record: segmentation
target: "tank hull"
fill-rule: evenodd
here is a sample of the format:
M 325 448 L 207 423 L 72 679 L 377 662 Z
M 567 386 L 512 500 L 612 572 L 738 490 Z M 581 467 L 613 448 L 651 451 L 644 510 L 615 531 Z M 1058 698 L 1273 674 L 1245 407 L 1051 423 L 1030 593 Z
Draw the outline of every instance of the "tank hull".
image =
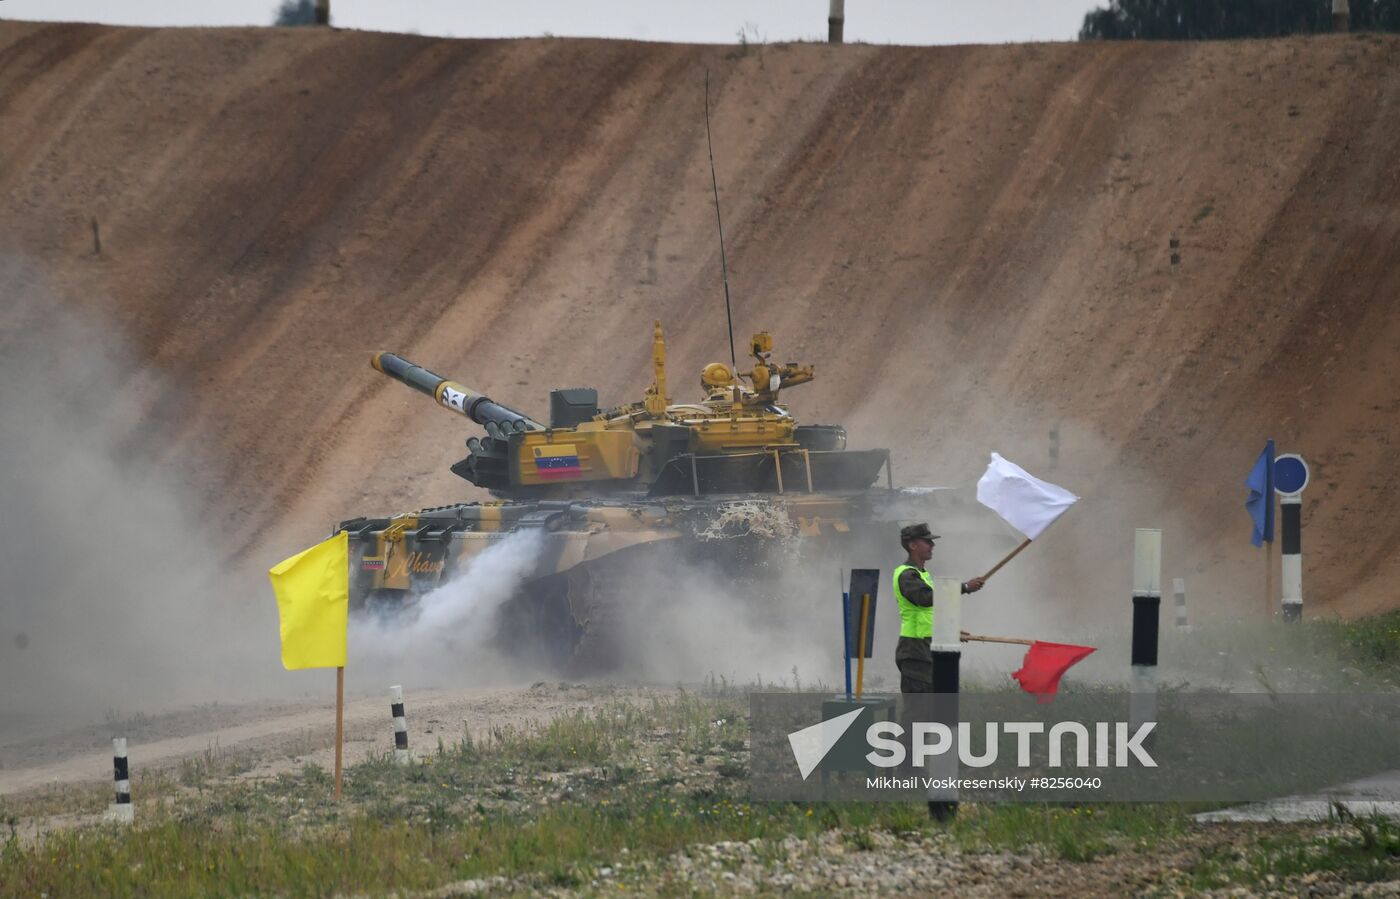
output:
M 815 573 L 834 597 L 840 570 L 856 567 L 890 568 L 899 561 L 898 527 L 914 517 L 945 521 L 976 506 L 965 492 L 953 490 L 896 490 L 879 488 L 851 493 L 734 494 L 693 497 L 617 497 L 576 501 L 464 503 L 386 518 L 349 520 L 337 527 L 350 535 L 352 614 L 411 614 L 433 590 L 453 582 L 471 591 L 473 578 L 489 577 L 492 550 L 511 553 L 512 594 L 497 614 L 491 641 L 532 664 L 572 676 L 625 669 L 631 640 L 643 630 L 635 626 L 653 602 L 686 601 L 674 585 L 681 572 L 721 586 L 729 599 L 758 605 L 791 586 L 794 572 Z M 968 547 L 978 538 L 999 548 L 1010 541 L 1002 528 L 974 512 L 958 529 Z M 814 609 L 831 596 L 809 598 Z

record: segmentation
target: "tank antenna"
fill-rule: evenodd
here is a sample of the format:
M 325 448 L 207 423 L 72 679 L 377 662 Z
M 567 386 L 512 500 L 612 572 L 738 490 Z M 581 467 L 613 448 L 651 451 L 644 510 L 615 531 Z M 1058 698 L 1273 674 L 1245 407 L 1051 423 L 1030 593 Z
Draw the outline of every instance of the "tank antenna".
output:
M 721 217 L 717 188 L 717 183 L 710 130 L 709 99 L 709 72 L 707 68 L 705 76 L 705 114 L 707 145 L 712 178 L 712 184 L 720 244 L 722 273 L 724 289 L 729 342 L 731 353 L 731 363 L 737 371 L 737 359 L 735 354 L 730 296 Z

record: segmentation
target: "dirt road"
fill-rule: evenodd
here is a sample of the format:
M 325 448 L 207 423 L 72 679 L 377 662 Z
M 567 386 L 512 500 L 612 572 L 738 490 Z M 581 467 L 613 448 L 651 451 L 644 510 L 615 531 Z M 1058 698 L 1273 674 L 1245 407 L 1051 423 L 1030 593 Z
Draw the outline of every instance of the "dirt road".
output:
M 248 777 L 264 777 L 314 764 L 332 771 L 334 756 L 334 696 L 328 702 L 280 704 L 206 705 L 128 721 L 108 721 L 77 729 L 45 730 L 38 728 L 0 744 L 0 796 L 25 793 L 53 785 L 89 784 L 111 781 L 111 736 L 127 736 L 132 774 L 170 772 L 193 760 L 209 762 L 222 770 L 235 769 Z M 411 752 L 419 757 L 437 751 L 439 740 L 449 747 L 468 733 L 475 740 L 489 739 L 494 729 L 524 730 L 558 715 L 592 711 L 612 701 L 642 701 L 671 692 L 659 689 L 543 683 L 530 687 L 481 690 L 427 690 L 405 696 Z M 348 765 L 392 750 L 394 735 L 387 696 L 355 696 L 346 702 L 344 761 Z

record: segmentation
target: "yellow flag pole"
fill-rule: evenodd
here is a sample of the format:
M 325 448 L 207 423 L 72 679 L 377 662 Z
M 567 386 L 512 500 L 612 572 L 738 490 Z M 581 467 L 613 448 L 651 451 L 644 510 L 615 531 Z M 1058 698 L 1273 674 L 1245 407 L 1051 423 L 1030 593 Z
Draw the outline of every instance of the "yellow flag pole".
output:
M 1014 557 L 1031 544 L 1032 540 L 1028 538 L 993 567 L 983 576 L 983 580 L 987 580 Z
M 344 666 L 337 666 L 337 675 L 335 753 L 334 768 L 335 788 L 334 797 L 337 802 L 341 799 L 342 791 L 342 755 L 344 688 Z

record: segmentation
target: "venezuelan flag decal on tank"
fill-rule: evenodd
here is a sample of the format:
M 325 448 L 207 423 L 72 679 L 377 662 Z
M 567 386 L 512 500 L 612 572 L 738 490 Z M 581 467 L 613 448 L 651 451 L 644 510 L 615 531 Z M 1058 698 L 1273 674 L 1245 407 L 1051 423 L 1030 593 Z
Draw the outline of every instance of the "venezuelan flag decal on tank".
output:
M 561 480 L 581 477 L 582 473 L 575 445 L 571 444 L 542 446 L 534 448 L 536 472 L 540 478 L 547 480 Z

